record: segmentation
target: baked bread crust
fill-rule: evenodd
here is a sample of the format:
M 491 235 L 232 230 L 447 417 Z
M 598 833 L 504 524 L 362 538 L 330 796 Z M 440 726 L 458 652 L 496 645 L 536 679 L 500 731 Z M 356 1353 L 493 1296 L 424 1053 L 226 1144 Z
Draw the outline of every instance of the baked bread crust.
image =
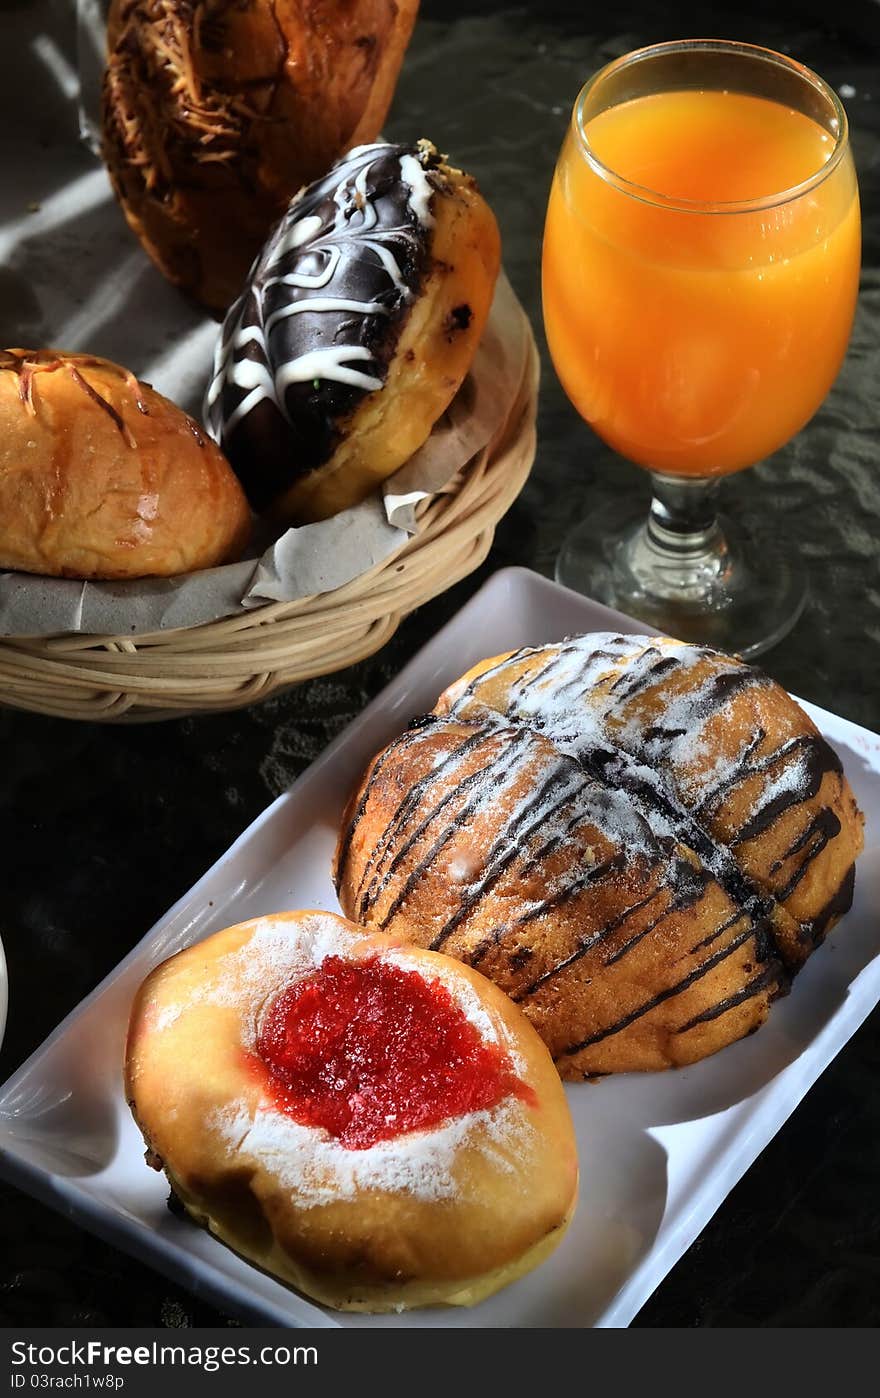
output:
M 107 360 L 60 350 L 0 350 L 0 567 L 41 574 L 89 579 L 118 579 L 176 575 L 224 563 L 239 556 L 251 531 L 251 515 L 243 492 L 222 453 L 192 418 L 123 368 Z
M 388 109 L 418 9 L 416 0 L 171 0 L 112 0 L 108 22 L 108 58 L 103 97 L 103 150 L 114 189 L 130 225 L 157 266 L 173 282 L 220 315 L 240 291 L 250 263 L 294 192 L 325 170 L 344 148 L 376 138 Z
M 163 1170 L 189 1215 L 245 1258 L 327 1305 L 343 1309 L 378 1311 L 432 1304 L 473 1304 L 538 1263 L 560 1240 L 573 1210 L 577 1187 L 576 1150 L 567 1102 L 547 1051 L 521 1014 L 495 986 L 456 961 L 368 934 L 330 913 L 294 912 L 256 920 L 222 931 L 175 956 L 152 972 L 134 998 L 126 1056 L 126 1096 L 148 1145 L 148 1162 Z M 380 958 L 430 981 L 439 979 L 484 1038 L 507 1054 L 528 1094 L 507 1096 L 493 1111 L 468 1114 L 446 1127 L 404 1134 L 366 1150 L 342 1149 L 323 1129 L 290 1124 L 265 1095 L 263 1082 L 244 1066 L 266 1005 L 276 992 L 317 968 L 328 954 L 354 962 Z
M 236 469 L 254 507 L 298 524 L 325 518 L 361 501 L 420 448 L 459 388 L 473 360 L 488 317 L 500 263 L 500 238 L 495 218 L 471 177 L 451 167 L 427 141 L 412 145 L 373 144 L 350 151 L 325 176 L 298 194 L 257 260 L 244 291 L 225 319 L 205 404 L 205 421 Z
M 335 872 L 341 906 L 351 919 L 460 958 L 494 980 L 522 1009 L 546 1042 L 561 1075 L 568 1078 L 679 1066 L 698 1060 L 760 1026 L 785 982 L 759 905 L 738 903 L 735 873 L 720 858 L 714 874 L 647 792 L 621 790 L 619 772 L 587 771 L 535 731 L 438 719 L 405 735 L 375 760 L 344 818 Z
M 484 661 L 443 694 L 436 709 L 374 759 L 343 817 L 334 873 L 342 909 L 363 924 L 450 953 L 490 976 L 520 1005 L 542 1035 L 565 1078 L 679 1066 L 701 1059 L 758 1028 L 794 973 L 852 900 L 852 868 L 862 843 L 862 818 L 836 756 L 797 704 L 766 676 L 716 653 L 650 638 L 600 635 Z
M 855 861 L 863 846 L 863 820 L 839 758 L 798 703 L 763 671 L 720 653 L 665 638 L 600 634 L 561 645 L 520 652 L 482 663 L 443 694 L 436 711 L 470 718 L 495 713 L 513 722 L 527 722 L 540 713 L 543 731 L 571 752 L 597 741 L 619 746 L 636 762 L 656 766 L 680 803 L 713 840 L 730 850 L 753 885 L 772 900 L 774 940 L 789 969 L 797 970 L 852 903 Z

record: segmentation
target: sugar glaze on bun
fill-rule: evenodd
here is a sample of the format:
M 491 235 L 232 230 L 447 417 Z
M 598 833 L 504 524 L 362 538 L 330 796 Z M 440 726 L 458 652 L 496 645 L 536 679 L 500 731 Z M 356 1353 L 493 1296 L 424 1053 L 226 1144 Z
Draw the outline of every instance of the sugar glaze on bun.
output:
M 692 1064 L 760 1027 L 775 999 L 852 901 L 854 863 L 862 844 L 862 819 L 838 757 L 797 703 L 763 673 L 704 648 L 645 637 L 595 634 L 484 661 L 445 691 L 432 714 L 420 719 L 372 760 L 343 817 L 334 869 L 340 905 L 361 924 L 458 957 L 494 980 L 522 1009 L 541 1034 L 565 1078 Z
M 558 645 L 517 652 L 476 667 L 441 697 L 436 710 L 463 718 L 492 715 L 515 724 L 535 724 L 563 750 L 576 756 L 609 745 L 656 772 L 692 820 L 720 848 L 730 851 L 745 876 L 768 903 L 774 938 L 785 964 L 796 971 L 851 904 L 856 860 L 863 844 L 863 820 L 837 754 L 799 704 L 763 671 L 719 652 L 665 638 L 597 633 Z
M 126 1057 L 126 1095 L 148 1145 L 148 1162 L 163 1170 L 187 1213 L 242 1256 L 328 1306 L 377 1312 L 433 1304 L 473 1304 L 540 1263 L 560 1241 L 573 1210 L 577 1187 L 576 1153 L 570 1116 L 558 1076 L 543 1044 L 514 1005 L 489 981 L 456 961 L 364 932 L 331 913 L 297 912 L 264 917 L 218 933 L 154 969 L 134 999 Z
M 189 416 L 123 367 L 99 357 L 50 349 L 0 350 L 0 567 L 40 574 L 88 579 L 118 579 L 176 575 L 233 561 L 241 554 L 251 531 L 251 515 L 244 493 L 227 461 L 205 431 Z

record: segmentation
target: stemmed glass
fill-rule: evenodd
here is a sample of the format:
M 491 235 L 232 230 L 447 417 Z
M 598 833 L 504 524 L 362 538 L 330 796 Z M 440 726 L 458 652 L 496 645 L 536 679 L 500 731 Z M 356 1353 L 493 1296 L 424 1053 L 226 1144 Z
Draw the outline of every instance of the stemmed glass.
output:
M 823 403 L 844 358 L 856 303 L 860 257 L 859 204 L 845 112 L 837 96 L 821 78 L 793 59 L 759 47 L 726 41 L 687 40 L 641 49 L 607 65 L 581 89 L 558 161 L 547 211 L 543 258 L 543 298 L 546 333 L 555 368 L 569 399 L 598 435 L 624 457 L 651 472 L 653 499 L 648 517 L 623 533 L 597 510 L 567 538 L 557 563 L 557 579 L 675 635 L 754 657 L 784 635 L 800 615 L 805 595 L 805 575 L 779 521 L 718 518 L 716 508 L 721 478 L 760 461 L 790 440 Z

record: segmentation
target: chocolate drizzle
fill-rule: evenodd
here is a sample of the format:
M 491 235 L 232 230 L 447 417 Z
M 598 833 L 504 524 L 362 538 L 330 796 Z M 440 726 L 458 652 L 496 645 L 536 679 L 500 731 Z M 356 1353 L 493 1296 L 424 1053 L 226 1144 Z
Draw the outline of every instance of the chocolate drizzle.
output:
M 515 771 L 520 749 L 527 739 L 521 730 L 510 738 L 500 756 L 488 769 L 481 769 L 461 780 L 457 787 L 453 787 L 449 795 L 459 794 L 464 790 L 476 785 L 477 791 L 458 812 L 455 820 L 434 840 L 427 853 L 414 867 L 378 922 L 380 930 L 386 929 L 417 883 L 431 867 L 440 852 L 449 844 L 458 826 L 465 825 L 488 798 L 487 773 L 494 783 L 500 783 L 508 773 Z M 395 854 L 371 902 L 381 893 L 399 861 Z M 447 802 L 445 797 L 430 817 L 417 828 L 420 833 Z M 418 835 L 403 844 L 399 853 L 406 853 Z M 369 899 L 365 911 L 370 909 Z
M 628 1027 L 666 1001 L 680 994 L 705 976 L 746 942 L 752 934 L 752 929 L 748 927 L 722 948 L 681 979 L 650 997 L 615 1022 L 563 1049 L 556 1057 L 570 1057 Z M 778 978 L 778 967 L 771 965 L 755 980 L 763 984 L 758 985 L 753 982 L 750 994 L 755 994 L 758 990 L 774 983 Z M 724 1012 L 725 1001 L 702 1013 L 709 1019 L 713 1011 L 719 1014 Z M 698 1016 L 679 1029 L 679 1034 L 692 1026 L 703 1016 Z
M 806 735 L 785 744 L 766 758 L 745 766 L 740 781 L 758 773 L 764 773 L 779 765 L 787 757 L 800 749 L 806 759 L 799 767 L 797 780 L 792 782 L 789 787 L 756 804 L 751 815 L 731 839 L 732 846 L 747 843 L 765 832 L 788 810 L 813 798 L 818 794 L 823 776 L 828 772 L 840 773 L 842 769 L 838 756 L 824 739 L 818 736 Z M 829 836 L 839 833 L 841 823 L 829 808 L 823 808 L 827 814 L 833 816 L 836 826 Z M 771 867 L 771 872 L 775 872 L 788 855 Z M 777 896 L 783 903 L 787 895 L 778 891 Z M 731 790 L 735 782 L 730 781 L 727 788 Z
M 816 814 L 813 819 L 795 839 L 783 855 L 771 867 L 772 872 L 781 869 L 793 855 L 803 850 L 805 855 L 777 896 L 780 902 L 785 903 L 806 873 L 810 865 L 826 846 L 841 831 L 841 823 L 835 812 L 829 808 L 821 808 Z
M 675 838 L 692 849 L 733 899 L 748 909 L 752 915 L 763 918 L 768 910 L 769 900 L 759 892 L 745 876 L 727 848 L 713 839 L 676 798 L 657 773 L 620 750 L 595 748 L 582 753 L 581 760 L 587 770 L 614 784 L 641 802 L 659 820 L 667 823 Z
M 485 857 L 482 877 L 464 892 L 457 910 L 431 942 L 431 950 L 439 950 L 450 936 L 471 914 L 480 902 L 488 895 L 521 852 L 521 842 L 525 842 L 543 824 L 552 819 L 560 807 L 584 792 L 586 783 L 577 771 L 572 783 L 572 762 L 562 758 L 551 775 L 507 824 Z
M 842 881 L 838 890 L 808 924 L 802 926 L 801 933 L 804 941 L 812 946 L 819 944 L 834 921 L 848 911 L 852 903 L 854 887 L 855 869 L 854 863 L 849 868 Z
M 382 768 L 399 749 L 406 744 L 410 736 L 409 732 L 402 735 L 388 746 L 380 755 L 374 764 L 368 780 L 364 783 L 358 803 L 338 846 L 335 868 L 335 876 L 338 884 L 344 873 L 353 840 L 360 822 L 366 810 L 372 785 Z M 411 725 L 411 731 L 416 731 Z
M 316 469 L 333 455 L 345 423 L 368 394 L 382 389 L 409 310 L 428 272 L 432 223 L 431 204 L 439 187 L 440 156 L 427 142 L 411 146 L 378 143 L 353 149 L 324 176 L 297 195 L 254 265 L 244 291 L 227 314 L 217 346 L 213 378 L 205 398 L 205 422 L 243 478 L 254 508 L 262 509 L 299 477 Z
M 546 650 L 539 666 L 516 673 L 538 651 L 518 651 L 472 682 L 452 707 L 451 714 L 472 717 L 479 711 L 483 682 L 514 672 L 505 698 L 508 721 L 532 725 L 577 753 L 589 771 L 601 762 L 622 787 L 661 808 L 680 834 L 712 870 L 731 894 L 754 909 L 788 901 L 812 862 L 841 828 L 831 808 L 824 806 L 800 839 L 771 870 L 771 887 L 763 892 L 744 874 L 731 852 L 767 833 L 789 810 L 816 799 L 826 773 L 842 774 L 840 759 L 820 733 L 801 733 L 766 752 L 767 732 L 759 722 L 748 735 L 735 761 L 707 780 L 695 796 L 683 781 L 676 781 L 675 794 L 654 771 L 659 762 L 674 781 L 676 764 L 672 754 L 678 742 L 693 743 L 705 724 L 745 689 L 769 689 L 773 683 L 764 673 L 706 648 L 655 644 L 645 637 L 604 635 L 593 638 L 577 638 Z M 668 721 L 638 724 L 627 706 L 652 687 L 701 662 L 710 662 L 712 669 L 687 688 L 672 687 Z M 726 800 L 750 778 L 768 777 L 739 828 L 721 843 L 709 833 Z M 772 880 L 783 864 L 803 848 L 805 857 L 787 880 Z M 621 672 L 609 682 L 602 682 L 622 662 Z
M 514 994 L 512 997 L 518 1004 L 531 997 L 548 981 L 567 970 L 587 953 L 617 930 L 634 915 L 645 908 L 663 889 L 661 888 L 623 910 L 600 929 L 581 941 L 572 953 L 546 970 L 523 990 Z M 590 885 L 623 869 L 624 860 L 622 855 L 617 855 L 601 864 L 590 869 L 579 879 L 567 886 L 562 892 L 538 907 L 532 909 L 513 926 L 522 926 L 575 897 Z M 652 930 L 667 916 L 667 908 L 659 917 L 651 921 L 644 931 Z M 634 938 L 630 945 L 636 944 Z
M 590 1031 L 554 1053 L 568 1062 L 690 991 L 727 962 L 728 968 L 667 1012 L 658 1034 L 685 1035 L 757 999 L 758 1004 L 730 1023 L 737 1034 L 760 1023 L 770 999 L 785 992 L 799 963 L 797 944 L 811 948 L 852 901 L 852 869 L 818 915 L 798 925 L 784 909 L 820 855 L 842 831 L 842 819 L 827 801 L 838 802 L 842 769 L 838 756 L 802 715 L 760 697 L 773 683 L 764 675 L 707 649 L 615 635 L 574 639 L 542 651 L 524 650 L 493 664 L 464 686 L 445 716 L 427 717 L 387 751 L 412 753 L 400 768 L 377 760 L 340 845 L 339 891 L 352 915 L 380 929 L 413 928 L 431 949 L 447 950 L 496 979 L 539 1025 L 601 976 L 619 974 L 623 1001 L 597 993 L 595 1018 L 568 1025 Z M 375 810 L 386 812 L 371 852 L 354 860 L 355 879 L 345 876 L 345 859 L 375 793 Z M 759 839 L 787 819 L 769 860 Z M 747 690 L 759 697 L 740 703 L 728 710 Z M 751 865 L 739 852 L 759 851 Z
M 678 1033 L 685 1033 L 699 1024 L 708 1022 L 715 1019 L 767 989 L 777 988 L 777 976 L 774 966 L 768 966 L 738 991 L 711 1007 L 694 1016 L 679 1028 Z
M 429 807 L 428 812 L 396 849 L 389 862 L 385 863 L 387 852 L 394 848 L 395 837 L 403 833 L 408 817 L 418 810 L 422 796 L 432 782 L 443 775 L 448 767 L 464 758 L 468 751 L 480 742 L 483 735 L 479 732 L 473 734 L 461 745 L 440 762 L 437 767 L 412 787 L 396 813 L 368 862 L 358 890 L 361 894 L 358 915 L 364 918 L 384 891 L 392 875 L 427 829 L 453 802 L 482 780 L 484 771 L 479 770 L 470 774 L 451 786 L 435 805 Z M 502 751 L 489 768 L 496 780 L 510 766 L 510 754 Z M 362 892 L 365 879 L 376 856 L 374 876 L 366 890 Z M 477 807 L 474 801 L 471 811 Z
M 530 961 L 516 935 L 595 888 L 619 907 L 605 924 L 581 937 L 567 955 L 540 970 L 526 986 L 508 992 L 521 1005 L 633 922 L 632 932 L 610 949 L 602 964 L 614 966 L 671 918 L 698 904 L 719 884 L 728 896 L 720 922 L 689 955 L 708 949 L 728 930 L 736 933 L 721 951 L 708 951 L 693 972 L 713 965 L 751 939 L 754 960 L 765 965 L 768 983 L 781 983 L 782 970 L 772 951 L 766 927 L 766 905 L 747 888 L 731 859 L 696 828 L 701 846 L 714 863 L 712 871 L 686 850 L 691 821 L 669 796 L 643 777 L 624 753 L 600 750 L 574 757 L 553 750 L 529 728 L 487 727 L 436 720 L 404 734 L 374 765 L 340 845 L 340 872 L 377 781 L 383 784 L 383 801 L 391 794 L 394 777 L 382 778 L 389 752 L 400 754 L 401 745 L 428 744 L 419 762 L 432 761 L 429 769 L 402 792 L 369 856 L 359 868 L 360 881 L 353 891 L 358 916 L 368 924 L 389 930 L 421 884 L 431 878 L 458 832 L 503 799 L 507 814 L 480 855 L 479 866 L 468 874 L 455 909 L 433 933 L 429 946 L 437 951 L 466 926 L 508 873 L 521 888 L 526 878 L 540 880 L 550 856 L 568 845 L 572 856 L 544 895 L 527 903 L 517 917 L 495 926 L 480 941 L 456 945 L 455 953 L 477 968 L 509 942 L 508 966 L 514 974 Z M 584 842 L 596 839 L 588 830 L 617 832 L 624 846 L 596 858 Z M 537 771 L 519 801 L 503 794 L 528 765 Z M 730 912 L 730 889 L 742 899 Z
M 649 647 L 639 659 L 639 663 L 631 668 L 623 671 L 610 687 L 610 692 L 614 694 L 619 702 L 628 701 L 653 682 L 659 676 L 678 666 L 677 656 L 660 657 L 651 664 L 646 666 L 645 661 L 660 655 L 655 647 Z

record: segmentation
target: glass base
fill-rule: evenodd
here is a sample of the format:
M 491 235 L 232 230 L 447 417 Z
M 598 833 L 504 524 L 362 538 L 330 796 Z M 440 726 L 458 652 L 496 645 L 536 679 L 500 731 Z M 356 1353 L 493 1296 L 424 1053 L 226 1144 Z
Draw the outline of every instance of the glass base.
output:
M 667 538 L 660 547 L 646 519 L 622 518 L 620 505 L 601 508 L 567 536 L 557 561 L 556 581 L 640 620 L 678 639 L 706 645 L 750 659 L 767 651 L 789 632 L 800 616 L 807 598 L 807 579 L 802 567 L 765 520 L 720 518 L 705 537 L 705 548 L 676 556 Z

